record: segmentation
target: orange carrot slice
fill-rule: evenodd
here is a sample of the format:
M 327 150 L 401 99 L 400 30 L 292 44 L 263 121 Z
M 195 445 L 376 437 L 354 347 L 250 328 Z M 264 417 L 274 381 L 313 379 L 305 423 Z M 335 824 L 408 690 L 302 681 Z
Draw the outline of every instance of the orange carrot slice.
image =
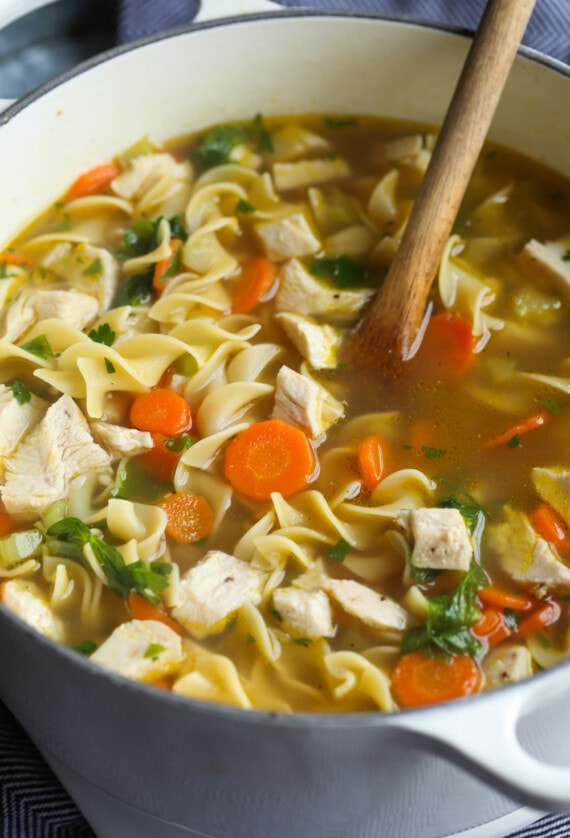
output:
M 481 673 L 472 659 L 466 655 L 459 655 L 448 660 L 435 657 L 427 657 L 417 650 L 401 657 L 392 674 L 392 684 L 397 701 L 403 707 L 417 707 L 441 702 L 469 695 L 479 690 L 481 683 Z

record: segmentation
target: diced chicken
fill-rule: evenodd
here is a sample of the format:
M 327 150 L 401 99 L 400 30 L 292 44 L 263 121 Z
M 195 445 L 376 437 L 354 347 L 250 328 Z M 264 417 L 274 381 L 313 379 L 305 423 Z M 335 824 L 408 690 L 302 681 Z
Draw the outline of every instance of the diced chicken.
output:
M 372 289 L 348 290 L 338 290 L 310 275 L 298 260 L 292 259 L 282 266 L 280 272 L 280 283 L 276 298 L 276 305 L 279 312 L 290 312 L 317 317 L 326 317 L 329 321 L 333 320 L 340 324 L 352 324 L 373 295 Z
M 4 309 L 0 329 L 0 333 L 3 338 L 9 341 L 15 341 L 23 335 L 34 323 L 44 319 L 55 318 L 63 321 L 70 325 L 82 330 L 95 320 L 99 307 L 96 299 L 89 295 L 70 290 L 44 290 L 32 288 L 27 288 Z
M 267 574 L 254 569 L 247 563 L 221 551 L 215 550 L 208 552 L 202 560 L 185 574 L 180 583 L 181 604 L 172 610 L 173 616 L 192 633 L 199 637 L 222 630 L 228 618 L 246 602 L 258 605 L 261 601 L 263 586 L 267 578 Z
M 324 369 L 336 367 L 337 363 L 336 352 L 341 340 L 341 335 L 338 329 L 327 324 L 320 324 L 311 318 L 289 312 L 280 312 L 275 317 L 288 337 L 300 353 L 314 369 Z
M 314 234 L 305 216 L 301 211 L 287 216 L 256 224 L 255 231 L 266 254 L 271 260 L 279 262 L 296 257 L 301 257 L 317 253 L 321 248 L 321 242 Z
M 330 593 L 345 612 L 357 618 L 367 625 L 379 629 L 402 631 L 408 628 L 410 621 L 408 613 L 395 601 L 355 581 L 347 579 L 331 579 L 326 583 L 325 590 Z
M 149 683 L 177 672 L 185 657 L 180 636 L 166 624 L 153 620 L 132 620 L 118 626 L 112 633 L 90 657 L 90 660 L 109 670 L 134 680 Z
M 560 560 L 547 542 L 538 536 L 526 515 L 507 506 L 505 510 L 506 521 L 489 530 L 487 545 L 499 555 L 502 567 L 512 579 L 527 586 L 531 585 L 561 594 L 570 593 L 570 568 Z
M 116 295 L 119 281 L 119 269 L 117 260 L 107 249 L 95 246 L 89 243 L 82 243 L 77 245 L 69 255 L 52 266 L 73 289 L 86 294 L 98 300 L 98 312 L 100 313 L 110 308 Z
M 47 407 L 47 403 L 34 394 L 30 393 L 29 401 L 20 403 L 16 398 L 12 387 L 0 384 L 0 476 L 4 471 L 4 458 L 10 455 L 28 430 L 37 423 Z
M 414 543 L 411 561 L 413 565 L 420 568 L 440 569 L 468 571 L 473 551 L 468 530 L 462 515 L 457 509 L 435 508 L 422 508 L 411 511 L 410 518 Z
M 154 443 L 150 432 L 139 430 L 101 421 L 95 421 L 90 424 L 94 439 L 104 448 L 109 451 L 114 460 L 119 459 L 124 456 L 135 456 L 153 448 Z
M 189 169 L 187 164 L 179 164 L 173 156 L 167 153 L 156 153 L 151 155 L 140 155 L 131 160 L 130 165 L 112 181 L 111 186 L 114 192 L 121 197 L 133 200 L 137 200 L 163 177 L 181 179 L 188 176 Z
M 30 581 L 19 579 L 11 579 L 3 583 L 1 600 L 5 606 L 30 626 L 51 639 L 61 642 L 65 640 L 65 629 L 63 621 L 53 613 L 48 600 L 37 585 Z
M 323 137 L 297 124 L 288 124 L 272 133 L 271 137 L 273 150 L 270 155 L 273 160 L 288 161 L 316 153 L 327 153 L 331 147 L 329 142 Z
M 522 680 L 533 674 L 532 657 L 526 646 L 511 644 L 503 644 L 490 651 L 483 661 L 482 668 L 486 678 L 486 686 L 490 688 L 500 687 L 510 683 Z
M 351 175 L 351 169 L 347 162 L 341 158 L 303 160 L 298 162 L 282 163 L 274 163 L 272 171 L 275 184 L 279 191 L 302 188 L 321 183 L 326 183 L 346 178 Z
M 304 430 L 313 439 L 320 437 L 329 427 L 343 417 L 345 412 L 343 404 L 336 400 L 326 389 L 310 378 L 295 371 L 286 366 L 282 366 L 276 377 L 275 401 L 272 416 Z
M 384 147 L 384 151 L 386 159 L 393 162 L 400 161 L 413 157 L 420 153 L 423 147 L 423 137 L 419 134 L 414 134 L 396 138 L 387 142 Z
M 523 249 L 520 255 L 521 261 L 535 271 L 539 272 L 545 279 L 566 295 L 570 294 L 570 262 L 564 259 L 569 247 L 567 242 L 548 242 L 544 244 L 534 240 L 530 240 Z
M 535 488 L 541 497 L 554 508 L 570 527 L 570 471 L 562 468 L 552 468 L 536 467 L 532 469 L 532 477 Z
M 94 470 L 110 468 L 110 455 L 94 442 L 85 418 L 73 400 L 65 394 L 48 409 L 41 421 L 25 436 L 11 456 L 5 460 L 6 478 L 2 493 L 2 499 L 7 511 L 19 519 L 33 520 L 47 509 L 51 503 L 66 496 L 69 482 L 74 477 Z
M 305 590 L 292 587 L 276 588 L 273 593 L 273 606 L 284 626 L 297 635 L 310 638 L 334 636 L 336 630 L 334 626 L 330 602 L 325 592 L 321 590 Z

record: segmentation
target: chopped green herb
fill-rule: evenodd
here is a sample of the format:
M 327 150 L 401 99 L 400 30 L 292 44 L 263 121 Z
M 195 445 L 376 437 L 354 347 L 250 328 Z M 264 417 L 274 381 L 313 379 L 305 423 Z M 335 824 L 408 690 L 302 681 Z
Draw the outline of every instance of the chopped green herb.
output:
M 88 332 L 88 336 L 92 341 L 103 344 L 110 347 L 115 342 L 116 334 L 110 327 L 109 323 L 106 322 L 99 325 L 97 329 L 92 329 Z
M 554 415 L 558 415 L 560 412 L 560 407 L 558 403 L 553 397 L 546 396 L 541 399 L 541 403 L 548 411 Z
M 116 253 L 117 257 L 127 259 L 133 258 L 144 255 L 153 249 L 156 233 L 156 223 L 148 219 L 142 219 L 127 227 L 124 232 L 123 237 L 123 248 Z
M 278 610 L 273 608 L 271 612 L 274 618 L 279 622 L 283 622 L 283 618 L 281 614 Z
M 240 199 L 236 205 L 236 211 L 243 214 L 251 214 L 256 212 L 256 208 L 243 199 Z
M 171 237 L 178 239 L 184 242 L 188 239 L 188 234 L 185 228 L 183 219 L 180 215 L 176 215 L 168 219 L 170 230 Z
M 97 644 L 93 641 L 89 640 L 85 640 L 73 646 L 74 651 L 86 656 L 90 656 L 97 648 Z
M 358 120 L 353 117 L 332 117 L 328 116 L 330 117 L 325 117 L 325 121 L 326 125 L 330 128 L 336 129 L 359 125 L 358 124 Z
M 191 153 L 191 160 L 200 172 L 229 162 L 231 153 L 233 149 L 247 140 L 248 134 L 247 129 L 242 125 L 222 125 L 214 128 L 206 135 L 198 146 Z
M 503 612 L 504 614 L 505 622 L 509 629 L 515 632 L 518 631 L 519 624 L 525 615 L 524 612 L 516 611 L 513 609 L 505 608 Z
M 460 511 L 472 535 L 484 524 L 485 516 L 483 509 L 474 503 L 466 504 L 459 501 L 453 496 L 449 496 L 438 501 L 437 506 L 441 508 L 454 508 Z
M 309 266 L 309 271 L 313 276 L 331 279 L 335 282 L 336 286 L 340 289 L 363 285 L 366 276 L 364 263 L 345 255 L 334 258 L 322 258 L 313 260 Z
M 13 383 L 11 387 L 12 393 L 18 404 L 23 405 L 31 401 L 31 393 L 22 381 L 16 379 Z
M 237 620 L 236 616 L 235 615 L 230 618 L 226 621 L 225 628 L 228 629 L 232 629 L 236 626 Z
M 101 274 L 103 268 L 101 258 L 97 258 L 87 266 L 83 271 L 83 275 L 89 276 L 92 275 L 97 275 Z
M 159 655 L 166 651 L 166 647 L 164 645 L 157 643 L 150 643 L 147 648 L 144 654 L 144 658 L 150 659 L 154 661 L 158 660 Z
M 312 641 L 308 638 L 304 637 L 299 637 L 294 640 L 295 643 L 304 647 L 308 647 Z
M 246 640 L 246 641 L 248 645 L 252 645 L 256 643 L 256 639 L 253 635 L 249 634 L 248 633 Z
M 109 358 L 104 358 L 105 367 L 108 374 L 112 374 L 116 372 L 115 366 L 114 365 Z
M 340 539 L 337 543 L 326 550 L 326 555 L 331 559 L 339 563 L 343 563 L 350 550 L 350 545 L 345 539 Z
M 257 113 L 252 122 L 251 134 L 257 142 L 257 147 L 259 152 L 267 152 L 272 153 L 274 149 L 271 135 L 264 125 L 262 114 Z
M 562 260 L 565 261 L 570 261 L 570 249 L 567 249 L 562 256 Z
M 520 442 L 520 438 L 518 434 L 515 434 L 508 440 L 506 444 L 509 448 L 513 449 L 518 447 Z
M 152 283 L 153 277 L 151 272 L 146 274 L 128 277 L 120 288 L 119 293 L 114 303 L 114 307 L 119 307 L 128 305 L 135 306 L 148 303 L 152 296 Z
M 64 214 L 63 219 L 60 223 L 53 228 L 54 232 L 69 232 L 71 229 L 71 223 L 69 215 Z
M 46 335 L 40 335 L 31 341 L 21 344 L 20 348 L 34 355 L 43 359 L 54 357 L 54 354 Z
M 547 649 L 551 648 L 551 644 L 552 645 L 550 641 L 545 635 L 541 634 L 537 634 L 536 637 L 537 640 L 543 648 Z
M 168 450 L 174 452 L 180 452 L 188 449 L 197 442 L 196 438 L 187 433 L 180 436 L 166 439 L 163 446 Z
M 421 447 L 422 454 L 423 452 L 427 460 L 428 459 L 438 459 L 446 455 L 446 451 L 445 450 L 425 445 Z
M 182 248 L 179 246 L 174 252 L 166 270 L 165 270 L 160 279 L 160 283 L 163 283 L 174 276 L 179 272 L 181 264 Z
M 8 265 L 7 261 L 2 261 L 0 264 L 0 279 L 6 279 L 14 277 L 17 274 L 9 272 Z

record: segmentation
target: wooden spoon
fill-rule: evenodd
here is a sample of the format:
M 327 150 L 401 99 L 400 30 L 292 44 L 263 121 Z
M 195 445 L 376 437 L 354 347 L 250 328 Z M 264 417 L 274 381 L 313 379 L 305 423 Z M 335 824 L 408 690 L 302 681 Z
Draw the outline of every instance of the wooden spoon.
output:
M 402 362 L 411 358 L 417 349 L 425 326 L 428 295 L 444 249 L 521 40 L 537 0 L 489 0 L 486 7 L 455 90 L 432 156 L 389 273 L 362 321 L 347 342 L 347 358 L 361 367 L 383 374 L 398 375 L 402 368 Z

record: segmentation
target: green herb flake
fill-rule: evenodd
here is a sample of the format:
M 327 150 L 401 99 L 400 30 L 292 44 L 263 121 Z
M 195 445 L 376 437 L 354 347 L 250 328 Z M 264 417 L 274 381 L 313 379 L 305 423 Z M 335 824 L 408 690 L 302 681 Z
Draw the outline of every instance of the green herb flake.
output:
M 235 615 L 230 618 L 227 621 L 225 625 L 225 629 L 229 630 L 235 628 L 237 621 L 237 619 Z
M 309 271 L 313 276 L 333 280 L 337 288 L 341 289 L 364 285 L 366 275 L 364 263 L 345 255 L 334 258 L 326 258 L 314 259 L 309 266 Z
M 295 643 L 302 646 L 306 648 L 310 646 L 311 641 L 309 638 L 303 637 L 293 639 Z
M 150 643 L 147 648 L 144 654 L 144 659 L 150 659 L 153 661 L 157 661 L 160 655 L 161 654 L 166 651 L 166 647 L 164 645 L 157 643 Z
M 554 415 L 560 414 L 561 409 L 558 403 L 553 397 L 546 396 L 541 399 L 541 403 L 548 411 Z
M 16 379 L 13 383 L 11 387 L 12 393 L 19 405 L 23 405 L 31 401 L 31 393 L 22 381 Z
M 55 356 L 46 336 L 47 335 L 40 335 L 31 341 L 21 344 L 20 348 L 44 360 Z
M 252 214 L 257 211 L 255 207 L 243 199 L 239 199 L 236 205 L 236 212 L 244 214 Z
M 191 160 L 198 170 L 203 171 L 230 162 L 232 151 L 238 146 L 244 143 L 248 136 L 247 129 L 242 125 L 222 125 L 214 128 L 204 137 L 200 143 L 191 153 Z
M 58 224 L 54 226 L 53 231 L 56 232 L 68 232 L 72 229 L 71 225 L 71 221 L 69 215 L 64 214 L 62 221 Z
M 85 656 L 89 656 L 97 649 L 97 645 L 94 641 L 90 640 L 85 640 L 73 646 L 73 650 Z
M 254 139 L 257 143 L 258 152 L 267 152 L 272 153 L 274 149 L 271 133 L 265 127 L 262 114 L 258 113 L 253 119 L 251 129 L 251 133 Z
M 100 258 L 95 258 L 83 271 L 83 275 L 88 276 L 101 275 L 103 268 L 102 262 Z
M 104 360 L 106 370 L 108 374 L 112 374 L 116 372 L 115 366 L 114 365 L 111 361 L 111 360 L 105 357 Z
M 514 449 L 518 447 L 520 443 L 520 437 L 518 434 L 514 434 L 506 443 L 507 447 L 511 448 L 509 449 Z
M 92 341 L 103 344 L 109 347 L 112 346 L 116 338 L 116 334 L 107 322 L 106 322 L 99 325 L 97 329 L 92 329 L 88 332 L 88 336 Z
M 152 273 L 149 274 L 139 275 L 128 277 L 122 285 L 113 307 L 132 306 L 143 305 L 149 302 L 152 297 L 152 282 L 153 278 Z
M 425 445 L 421 447 L 421 452 L 425 455 L 426 459 L 438 459 L 446 455 L 446 451 L 445 450 Z
M 562 256 L 562 260 L 565 261 L 570 261 L 570 249 L 567 249 Z
M 256 639 L 253 635 L 249 634 L 248 633 L 246 640 L 246 641 L 248 645 L 252 645 L 256 643 Z
M 345 539 L 340 539 L 337 543 L 326 550 L 327 557 L 338 563 L 343 563 L 350 550 L 350 545 Z
M 550 641 L 545 635 L 541 634 L 537 634 L 536 639 L 544 649 L 549 649 L 552 645 Z
M 198 441 L 197 439 L 189 434 L 183 434 L 178 437 L 169 438 L 164 441 L 164 446 L 168 451 L 175 452 L 181 452 L 187 450 Z
M 279 622 L 283 622 L 283 617 L 279 611 L 277 609 L 273 608 L 271 612 L 274 618 Z
M 2 261 L 0 264 L 0 279 L 7 279 L 15 277 L 17 274 L 9 272 L 8 263 L 7 261 Z
M 506 625 L 510 630 L 514 632 L 518 631 L 519 624 L 525 615 L 524 612 L 516 611 L 510 608 L 505 608 L 503 612 Z

